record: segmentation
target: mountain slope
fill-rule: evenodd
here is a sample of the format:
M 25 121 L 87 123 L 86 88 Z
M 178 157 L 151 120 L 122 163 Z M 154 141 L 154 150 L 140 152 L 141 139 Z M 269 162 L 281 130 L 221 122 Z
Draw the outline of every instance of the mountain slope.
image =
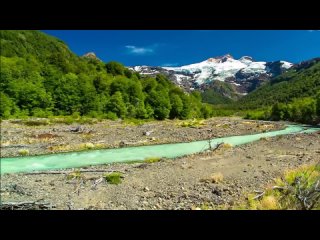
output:
M 305 97 L 314 96 L 320 89 L 320 58 L 319 58 L 303 62 L 294 66 L 287 72 L 282 74 L 275 78 L 269 83 L 257 89 L 241 99 L 239 101 L 236 105 L 240 108 L 256 108 L 264 106 L 270 106 L 278 102 L 286 103 L 291 101 L 295 98 L 301 98 Z
M 226 82 L 218 81 L 214 81 L 209 84 L 208 85 L 206 89 L 201 93 L 203 102 L 214 104 L 228 104 L 240 98 L 241 95 L 237 94 L 236 90 L 234 85 Z

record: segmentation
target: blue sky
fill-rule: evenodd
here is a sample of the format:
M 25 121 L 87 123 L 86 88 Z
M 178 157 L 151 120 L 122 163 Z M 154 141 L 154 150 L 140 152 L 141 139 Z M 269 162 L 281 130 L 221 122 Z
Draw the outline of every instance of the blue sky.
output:
M 284 60 L 296 63 L 305 60 L 320 56 L 320 31 L 310 30 L 222 30 L 121 30 L 43 30 L 44 32 L 57 37 L 67 43 L 70 49 L 80 56 L 88 52 L 95 52 L 97 56 L 105 62 L 112 61 L 118 61 L 127 66 L 141 65 L 160 66 L 179 66 L 199 62 L 212 57 L 223 55 L 229 53 L 237 59 L 244 55 L 251 56 L 258 61 L 269 61 Z

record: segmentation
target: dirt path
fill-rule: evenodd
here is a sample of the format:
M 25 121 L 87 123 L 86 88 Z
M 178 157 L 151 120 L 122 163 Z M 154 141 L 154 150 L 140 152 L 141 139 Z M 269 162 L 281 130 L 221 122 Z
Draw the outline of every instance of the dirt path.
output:
M 217 207 L 221 205 L 231 206 L 240 199 L 245 197 L 247 193 L 256 190 L 260 190 L 287 169 L 294 168 L 301 165 L 320 161 L 320 133 L 304 134 L 282 136 L 262 140 L 235 148 L 222 148 L 214 152 L 204 153 L 173 160 L 164 160 L 154 163 L 117 164 L 88 168 L 86 170 L 100 169 L 106 172 L 115 171 L 123 172 L 123 182 L 118 185 L 107 184 L 104 180 L 93 187 L 95 181 L 102 177 L 103 173 L 82 173 L 80 180 L 68 180 L 66 175 L 37 175 L 17 174 L 3 175 L 1 181 L 1 195 L 2 201 L 35 201 L 41 199 L 54 205 L 56 209 L 190 209 L 212 207 Z M 221 173 L 225 179 L 220 183 L 214 183 L 205 180 L 215 173 Z

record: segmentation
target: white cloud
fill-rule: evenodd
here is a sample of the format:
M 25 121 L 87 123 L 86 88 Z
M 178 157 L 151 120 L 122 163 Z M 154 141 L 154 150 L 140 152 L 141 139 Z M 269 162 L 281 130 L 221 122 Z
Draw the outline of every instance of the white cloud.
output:
M 131 54 L 141 55 L 154 53 L 154 48 L 156 47 L 139 47 L 131 45 L 126 45 L 128 46 L 124 46 L 129 50 L 130 55 Z

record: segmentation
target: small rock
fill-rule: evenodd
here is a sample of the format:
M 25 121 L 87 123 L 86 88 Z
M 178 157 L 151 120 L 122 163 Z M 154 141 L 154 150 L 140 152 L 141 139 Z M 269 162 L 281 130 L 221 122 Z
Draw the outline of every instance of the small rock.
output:
M 144 131 L 143 134 L 144 136 L 148 136 L 153 132 L 151 131 Z
M 146 191 L 150 191 L 151 190 L 147 187 L 145 187 L 144 190 L 144 191 L 148 192 Z
M 218 196 L 221 196 L 221 190 L 216 188 L 215 187 L 212 191 L 212 193 Z

